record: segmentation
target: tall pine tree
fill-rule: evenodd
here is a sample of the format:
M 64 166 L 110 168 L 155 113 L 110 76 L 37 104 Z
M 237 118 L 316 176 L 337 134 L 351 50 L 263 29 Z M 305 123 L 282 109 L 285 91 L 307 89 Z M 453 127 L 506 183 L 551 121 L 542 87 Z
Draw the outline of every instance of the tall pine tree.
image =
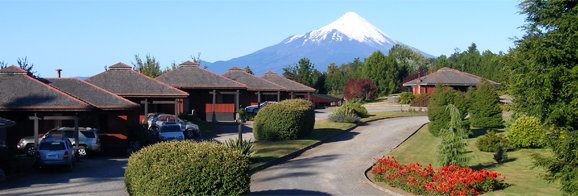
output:
M 442 166 L 455 165 L 461 167 L 467 167 L 468 159 L 465 154 L 466 150 L 467 144 L 465 140 L 467 136 L 467 131 L 462 125 L 462 116 L 459 110 L 455 105 L 449 104 L 445 108 L 450 115 L 450 120 L 446 128 L 442 129 L 441 134 L 442 140 L 438 148 L 438 161 Z
M 476 89 L 472 89 L 471 96 L 469 101 L 470 105 L 469 109 L 470 119 L 471 125 L 475 127 L 486 128 L 497 128 L 503 126 L 502 114 L 502 110 L 499 106 L 499 97 L 496 91 L 494 86 L 485 80 L 477 85 Z

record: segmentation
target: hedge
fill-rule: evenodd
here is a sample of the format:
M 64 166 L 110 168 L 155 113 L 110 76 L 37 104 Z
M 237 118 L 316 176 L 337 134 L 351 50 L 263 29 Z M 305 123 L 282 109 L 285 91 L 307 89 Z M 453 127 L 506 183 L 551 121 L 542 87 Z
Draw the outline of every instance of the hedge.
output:
M 249 165 L 249 159 L 237 150 L 212 142 L 174 141 L 172 142 L 163 142 L 148 146 L 131 155 L 125 173 L 125 183 L 128 193 L 132 195 L 240 195 L 249 192 L 250 184 L 250 177 L 248 173 Z
M 297 139 L 310 134 L 313 129 L 315 121 L 315 114 L 313 109 L 313 105 L 310 101 L 299 99 L 292 99 L 279 102 L 279 103 L 269 105 L 260 110 L 255 118 L 254 123 L 253 133 L 256 140 L 264 140 L 268 141 Z

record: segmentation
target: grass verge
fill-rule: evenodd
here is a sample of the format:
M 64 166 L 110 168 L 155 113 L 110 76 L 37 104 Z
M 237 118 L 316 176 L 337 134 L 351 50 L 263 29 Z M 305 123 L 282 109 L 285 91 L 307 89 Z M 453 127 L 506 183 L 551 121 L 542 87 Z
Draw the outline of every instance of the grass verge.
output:
M 276 141 L 257 141 L 254 148 L 256 153 L 251 156 L 251 168 L 254 168 L 264 164 L 269 161 L 276 159 L 307 147 L 320 141 L 334 137 L 345 132 L 356 125 L 355 123 L 342 123 L 332 122 L 328 120 L 315 121 L 315 126 L 312 134 L 304 138 L 298 140 Z M 421 112 L 386 112 L 370 113 L 369 117 L 361 119 L 361 124 L 373 120 L 375 120 L 396 117 L 413 116 L 424 115 L 427 113 Z
M 467 139 L 470 161 L 470 167 L 474 169 L 485 169 L 495 171 L 501 173 L 506 177 L 506 181 L 510 186 L 502 190 L 487 193 L 483 195 L 562 195 L 558 188 L 559 183 L 549 183 L 541 178 L 540 175 L 544 174 L 544 170 L 537 168 L 533 168 L 531 154 L 536 153 L 546 155 L 550 153 L 547 149 L 519 149 L 514 151 L 508 152 L 508 160 L 504 163 L 500 165 L 496 164 L 493 158 L 493 153 L 479 151 L 475 145 L 476 137 Z M 429 131 L 426 125 L 400 146 L 392 151 L 388 156 L 394 156 L 401 163 L 405 164 L 418 162 L 423 165 L 432 164 L 435 168 L 440 166 L 436 161 L 436 151 L 437 147 L 441 141 L 441 139 L 433 136 Z

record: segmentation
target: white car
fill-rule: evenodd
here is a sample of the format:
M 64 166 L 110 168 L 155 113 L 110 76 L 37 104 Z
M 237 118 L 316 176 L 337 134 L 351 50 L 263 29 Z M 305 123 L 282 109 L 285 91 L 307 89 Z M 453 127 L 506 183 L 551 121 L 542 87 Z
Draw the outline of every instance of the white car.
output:
M 177 123 L 171 122 L 165 122 L 158 130 L 158 136 L 160 141 L 185 140 L 184 132 L 181 129 L 181 128 Z
M 257 113 L 259 110 L 267 105 L 272 104 L 277 102 L 271 101 L 266 101 L 264 102 L 263 102 L 259 105 L 252 105 L 245 108 L 245 111 L 249 113 Z

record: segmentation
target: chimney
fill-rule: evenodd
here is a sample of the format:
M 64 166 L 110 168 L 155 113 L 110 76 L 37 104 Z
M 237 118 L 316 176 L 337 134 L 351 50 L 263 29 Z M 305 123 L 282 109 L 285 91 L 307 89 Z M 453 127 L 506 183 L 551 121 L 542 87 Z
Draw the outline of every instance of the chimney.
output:
M 57 77 L 60 78 L 61 78 L 61 73 L 62 69 L 56 69 L 57 73 Z

